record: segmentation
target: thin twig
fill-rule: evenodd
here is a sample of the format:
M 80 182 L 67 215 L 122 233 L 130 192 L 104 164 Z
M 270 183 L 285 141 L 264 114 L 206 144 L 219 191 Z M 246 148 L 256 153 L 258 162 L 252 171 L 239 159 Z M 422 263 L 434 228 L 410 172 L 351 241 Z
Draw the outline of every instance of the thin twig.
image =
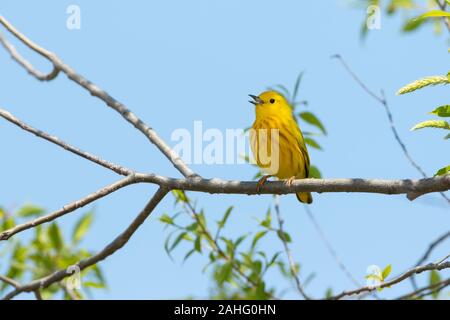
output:
M 423 255 L 418 261 L 415 266 L 418 266 L 422 264 L 427 260 L 434 249 L 440 244 L 450 237 L 450 230 L 439 237 L 431 243 L 426 251 Z M 417 284 L 415 280 L 415 276 L 413 275 L 410 279 L 413 287 L 416 291 L 418 289 Z
M 304 206 L 306 212 L 308 217 L 311 221 L 312 223 L 326 247 L 329 252 L 339 267 L 346 276 L 356 287 L 360 287 L 361 285 L 356 279 L 350 272 L 346 266 L 344 264 L 331 244 L 328 240 L 324 232 L 320 226 L 318 222 L 311 211 L 310 207 L 308 206 Z
M 97 156 L 91 154 L 81 150 L 63 141 L 56 137 L 35 128 L 31 126 L 20 120 L 9 112 L 5 110 L 0 108 L 0 117 L 1 117 L 14 124 L 22 129 L 50 142 L 53 143 L 62 148 L 81 157 L 97 164 L 124 176 L 130 175 L 133 171 L 129 169 L 102 159 Z
M 285 224 L 280 212 L 279 196 L 275 194 L 275 206 L 274 204 L 277 219 L 279 226 L 279 233 L 280 239 L 283 244 L 284 250 L 286 254 L 288 260 L 290 272 L 293 279 L 295 283 L 297 290 L 300 294 L 306 301 L 312 299 L 306 293 L 302 285 L 298 275 L 297 270 L 293 256 L 288 244 L 283 226 Z
M 0 42 L 6 50 L 10 53 L 11 57 L 23 67 L 26 71 L 37 79 L 41 81 L 48 81 L 52 80 L 57 77 L 59 73 L 59 69 L 53 65 L 53 69 L 49 74 L 45 74 L 38 70 L 34 68 L 32 64 L 19 54 L 19 53 L 12 44 L 8 42 L 1 32 L 0 34 Z
M 198 214 L 195 208 L 192 204 L 189 198 L 186 196 L 187 201 L 183 203 L 186 205 L 188 213 L 190 213 L 191 217 L 194 219 L 201 229 L 202 233 L 207 237 L 209 243 L 212 244 L 212 247 L 221 257 L 232 265 L 232 268 L 237 274 L 254 287 L 259 287 L 259 280 L 256 282 L 244 273 L 241 269 L 230 256 L 226 254 L 223 250 L 215 237 L 213 237 L 211 233 L 203 223 Z M 270 293 L 266 292 L 271 299 L 278 299 Z
M 2 275 L 0 275 L 0 281 L 1 281 L 14 287 L 14 288 L 18 288 L 22 285 L 21 284 L 13 279 L 10 278 Z
M 449 278 L 445 280 L 434 284 L 432 284 L 416 290 L 410 293 L 401 296 L 396 299 L 397 300 L 405 300 L 413 298 L 415 299 L 419 299 L 426 296 L 439 292 L 446 287 L 450 285 L 450 278 Z M 428 291 L 424 293 L 423 294 L 424 291 Z
M 43 300 L 41 293 L 39 289 L 35 289 L 37 290 L 34 290 L 34 293 L 36 300 Z
M 396 128 L 387 100 L 385 96 L 384 91 L 381 91 L 381 95 L 379 96 L 372 91 L 368 87 L 356 74 L 350 67 L 341 55 L 338 54 L 331 56 L 340 62 L 344 68 L 361 88 L 373 98 L 377 101 L 384 106 L 392 132 L 397 142 L 401 148 L 404 155 L 410 163 L 424 178 L 428 177 L 424 170 L 421 167 L 412 157 L 407 149 L 405 144 L 400 137 Z M 442 192 L 440 192 L 441 196 L 450 204 L 450 199 Z
M 83 270 L 103 260 L 113 254 L 124 246 L 130 239 L 134 233 L 153 211 L 155 208 L 168 192 L 168 190 L 160 187 L 145 207 L 125 230 L 102 250 L 96 254 L 86 259 L 82 260 L 75 265 L 79 270 Z M 55 283 L 58 282 L 71 275 L 72 274 L 65 269 L 61 269 L 41 279 L 35 280 L 27 284 L 21 286 L 12 291 L 3 298 L 5 300 L 9 300 L 23 292 L 31 292 L 39 289 L 46 288 Z
M 15 226 L 0 233 L 0 241 L 9 239 L 9 238 L 18 233 L 23 231 L 54 220 L 62 216 L 72 212 L 114 192 L 122 188 L 132 184 L 136 183 L 134 176 L 131 175 L 119 181 L 109 185 L 76 201 L 66 205 L 59 210 L 46 215 L 24 223 Z
M 394 285 L 412 276 L 412 275 L 421 273 L 425 271 L 437 270 L 437 271 L 445 269 L 450 268 L 450 262 L 444 262 L 440 263 L 432 263 L 422 266 L 415 267 L 405 272 L 399 276 L 389 281 L 384 282 L 379 285 L 373 286 L 365 286 L 355 290 L 345 291 L 341 293 L 330 298 L 332 300 L 336 300 L 340 299 L 354 295 L 360 294 L 364 292 L 371 292 L 375 290 L 393 286 Z
M 437 3 L 439 7 L 442 11 L 444 11 L 446 10 L 447 2 L 444 0 L 443 0 L 442 4 L 439 0 L 436 0 Z M 450 32 L 450 19 L 447 17 L 442 17 L 442 19 L 449 32 Z
M 169 160 L 186 178 L 199 176 L 187 166 L 177 153 L 168 146 L 158 135 L 152 128 L 147 125 L 123 104 L 115 99 L 105 91 L 79 74 L 68 65 L 61 60 L 53 53 L 41 47 L 29 39 L 21 33 L 0 14 L 0 23 L 12 34 L 19 40 L 30 48 L 51 61 L 56 68 L 66 74 L 68 78 L 87 90 L 90 94 L 102 100 L 110 107 L 119 113 L 122 117 L 145 135 Z M 4 39 L 2 40 L 8 42 Z

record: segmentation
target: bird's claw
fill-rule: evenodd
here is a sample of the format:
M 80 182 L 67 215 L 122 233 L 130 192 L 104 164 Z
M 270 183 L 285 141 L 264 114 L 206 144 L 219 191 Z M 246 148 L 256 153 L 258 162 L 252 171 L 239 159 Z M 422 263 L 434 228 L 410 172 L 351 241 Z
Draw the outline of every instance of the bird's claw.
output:
M 285 180 L 285 184 L 289 187 L 291 187 L 293 182 L 296 178 L 297 177 L 293 176 Z
M 261 187 L 266 183 L 267 179 L 271 177 L 271 175 L 265 175 L 259 179 L 257 183 L 256 191 L 259 195 Z

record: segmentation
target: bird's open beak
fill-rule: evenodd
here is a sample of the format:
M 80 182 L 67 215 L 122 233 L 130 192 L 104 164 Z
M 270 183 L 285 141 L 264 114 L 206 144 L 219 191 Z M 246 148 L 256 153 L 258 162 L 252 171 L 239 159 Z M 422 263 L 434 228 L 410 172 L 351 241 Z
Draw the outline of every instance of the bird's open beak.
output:
M 251 103 L 255 105 L 262 104 L 263 102 L 263 100 L 257 96 L 250 94 L 248 95 L 254 100 L 252 101 L 248 101 Z

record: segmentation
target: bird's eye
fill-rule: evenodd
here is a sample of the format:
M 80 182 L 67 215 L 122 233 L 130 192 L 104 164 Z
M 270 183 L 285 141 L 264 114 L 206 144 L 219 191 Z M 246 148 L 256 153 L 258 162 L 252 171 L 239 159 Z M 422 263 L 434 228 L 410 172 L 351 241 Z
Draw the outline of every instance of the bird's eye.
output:
M 272 104 L 275 103 L 275 99 L 271 98 L 273 99 L 271 99 L 268 101 Z

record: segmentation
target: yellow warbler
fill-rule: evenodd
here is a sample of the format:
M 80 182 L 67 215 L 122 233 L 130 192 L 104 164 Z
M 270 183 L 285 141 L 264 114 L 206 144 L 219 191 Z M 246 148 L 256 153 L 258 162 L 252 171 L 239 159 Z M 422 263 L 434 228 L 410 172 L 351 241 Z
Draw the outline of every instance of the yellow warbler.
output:
M 302 133 L 295 120 L 293 114 L 292 109 L 287 101 L 280 93 L 273 91 L 266 91 L 258 96 L 250 95 L 253 101 L 249 101 L 255 105 L 256 118 L 251 130 L 250 135 L 251 147 L 256 163 L 264 172 L 269 174 L 261 178 L 258 183 L 258 190 L 268 177 L 275 176 L 280 179 L 287 179 L 286 183 L 290 185 L 294 179 L 308 178 L 309 173 L 310 160 Z M 304 192 L 295 193 L 300 202 L 309 204 L 313 201 L 311 193 Z

